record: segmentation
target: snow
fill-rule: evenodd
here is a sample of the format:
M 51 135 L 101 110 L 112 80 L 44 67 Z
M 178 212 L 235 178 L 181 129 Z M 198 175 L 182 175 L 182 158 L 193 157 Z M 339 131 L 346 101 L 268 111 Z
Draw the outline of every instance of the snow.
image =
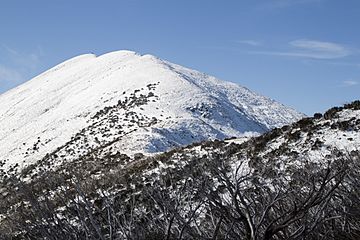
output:
M 314 120 L 314 125 L 316 130 L 303 130 L 299 128 L 294 128 L 289 131 L 292 133 L 299 131 L 301 132 L 299 139 L 290 141 L 285 138 L 285 133 L 268 142 L 264 151 L 257 154 L 266 158 L 266 154 L 278 149 L 283 145 L 284 145 L 293 152 L 297 152 L 304 160 L 317 164 L 324 165 L 327 161 L 327 156 L 334 156 L 334 151 L 341 151 L 345 156 L 353 151 L 359 151 L 360 147 L 360 133 L 359 129 L 360 110 L 344 109 L 337 114 L 338 116 L 329 120 L 323 118 L 318 120 Z M 301 161 L 294 161 L 294 158 L 283 154 L 279 160 L 283 168 L 293 165 L 298 165 L 300 169 L 305 162 Z M 343 122 L 347 122 L 351 123 L 348 128 L 342 128 L 337 126 Z M 316 146 L 315 142 L 319 142 L 319 146 Z
M 91 126 L 94 131 L 84 131 L 91 147 L 100 147 L 94 140 L 96 136 L 102 144 L 117 140 L 111 145 L 121 152 L 131 154 L 136 152 L 151 153 L 164 151 L 177 146 L 185 145 L 198 141 L 217 138 L 222 139 L 234 136 L 238 137 L 252 133 L 261 133 L 271 128 L 280 126 L 299 120 L 303 115 L 270 99 L 264 97 L 236 84 L 222 81 L 208 75 L 167 62 L 150 55 L 142 55 L 129 51 L 117 51 L 98 56 L 87 54 L 73 58 L 60 64 L 27 82 L 5 93 L 0 96 L 0 156 L 5 160 L 9 160 L 6 166 L 17 163 L 23 166 L 36 162 L 46 155 L 67 144 L 78 133 Z M 121 133 L 110 127 L 105 137 L 99 132 L 106 117 L 105 115 L 98 124 L 92 118 L 99 110 L 116 105 L 121 100 L 142 94 L 147 95 L 151 91 L 154 95 L 148 103 L 140 106 L 131 106 L 131 109 L 118 109 L 115 114 L 120 119 L 117 124 L 122 126 Z M 153 117 L 158 120 L 148 127 L 131 126 L 123 116 L 131 111 L 145 120 L 147 125 Z M 76 156 L 88 153 L 89 149 L 71 149 L 80 151 Z M 149 83 L 155 86 L 148 89 Z

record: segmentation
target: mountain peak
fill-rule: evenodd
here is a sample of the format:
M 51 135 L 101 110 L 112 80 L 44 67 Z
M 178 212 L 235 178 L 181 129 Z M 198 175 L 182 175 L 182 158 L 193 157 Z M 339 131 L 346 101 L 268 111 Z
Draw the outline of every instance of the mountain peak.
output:
M 84 54 L 66 61 L 56 66 L 18 87 L 0 96 L 0 155 L 11 164 L 17 163 L 26 165 L 39 160 L 48 154 L 59 155 L 73 159 L 93 151 L 109 148 L 132 155 L 137 152 L 152 153 L 164 151 L 174 147 L 210 139 L 222 139 L 230 137 L 262 133 L 272 128 L 293 122 L 304 116 L 294 110 L 236 84 L 222 81 L 210 76 L 157 58 L 151 55 L 141 55 L 131 51 L 122 50 L 97 56 L 93 54 Z

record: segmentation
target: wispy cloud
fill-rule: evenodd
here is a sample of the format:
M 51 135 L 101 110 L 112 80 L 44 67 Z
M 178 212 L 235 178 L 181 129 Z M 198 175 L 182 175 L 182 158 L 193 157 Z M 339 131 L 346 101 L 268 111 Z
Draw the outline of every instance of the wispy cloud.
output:
M 303 39 L 292 41 L 287 44 L 290 48 L 286 51 L 272 51 L 252 52 L 250 53 L 259 54 L 270 55 L 292 57 L 304 58 L 317 59 L 334 59 L 346 57 L 350 55 L 355 54 L 355 51 L 343 45 L 337 43 L 322 41 L 311 40 Z
M 5 49 L 8 54 L 8 55 L 12 62 L 16 63 L 15 64 L 33 71 L 34 70 L 36 70 L 40 63 L 40 58 L 42 54 L 43 56 L 43 51 L 41 47 L 38 47 L 34 52 L 30 53 L 23 53 L 16 50 L 6 45 L 2 45 L 3 49 Z
M 236 43 L 249 45 L 252 46 L 261 46 L 262 44 L 261 42 L 254 40 L 239 40 L 237 41 L 236 42 Z
M 340 58 L 348 56 L 352 54 L 351 50 L 345 46 L 337 43 L 320 41 L 301 39 L 302 40 L 297 40 L 290 42 L 290 45 L 302 52 L 297 52 L 298 54 L 302 54 L 302 55 L 314 58 L 321 58 L 325 59 Z
M 15 84 L 22 82 L 24 79 L 23 74 L 18 71 L 15 69 L 10 68 L 2 65 L 0 65 L 0 84 L 10 83 Z
M 0 62 L 0 91 L 1 89 L 1 85 L 5 86 L 6 85 L 10 87 L 15 86 L 23 82 L 37 71 L 39 67 L 41 62 L 40 60 L 43 53 L 42 49 L 39 47 L 30 53 L 24 53 L 19 51 L 4 44 L 0 45 L 0 52 L 3 57 L 3 62 Z
M 345 87 L 349 87 L 357 85 L 359 85 L 359 82 L 358 81 L 350 80 L 345 80 L 347 81 L 343 81 L 342 86 Z

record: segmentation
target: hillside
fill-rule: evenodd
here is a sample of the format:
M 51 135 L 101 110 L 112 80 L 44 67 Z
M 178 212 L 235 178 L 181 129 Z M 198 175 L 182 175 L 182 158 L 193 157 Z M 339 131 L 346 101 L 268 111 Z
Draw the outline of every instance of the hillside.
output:
M 260 136 L 247 140 L 239 139 L 217 140 L 197 143 L 153 156 L 129 156 L 119 153 L 94 153 L 73 161 L 58 165 L 50 159 L 44 159 L 31 167 L 24 169 L 20 175 L 11 172 L 3 173 L 0 231 L 4 238 L 25 238 L 36 239 L 57 236 L 52 239 L 167 239 L 359 239 L 360 235 L 360 155 L 359 151 L 360 137 L 360 100 L 341 107 L 335 107 L 323 114 L 316 114 L 287 126 L 276 128 Z
M 74 160 L 97 151 L 111 152 L 111 148 L 126 154 L 144 153 L 148 154 L 162 152 L 180 146 L 211 139 L 222 139 L 262 133 L 270 129 L 288 124 L 300 119 L 303 115 L 268 98 L 264 97 L 236 84 L 222 81 L 208 75 L 167 62 L 150 55 L 141 55 L 128 51 L 118 51 L 99 56 L 87 54 L 76 57 L 64 62 L 14 89 L 0 96 L 0 157 L 6 161 L 5 169 L 15 165 L 22 168 L 49 155 L 56 161 L 57 156 L 63 160 Z

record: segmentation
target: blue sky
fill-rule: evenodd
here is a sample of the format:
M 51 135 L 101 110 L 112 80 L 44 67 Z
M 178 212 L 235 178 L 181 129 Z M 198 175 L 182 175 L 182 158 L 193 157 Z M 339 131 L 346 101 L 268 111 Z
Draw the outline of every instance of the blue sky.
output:
M 115 1 L 75 0 L 50 1 L 44 0 L 21 1 L 17 0 L 0 0 L 0 93 L 20 84 L 53 66 L 67 59 L 80 54 L 92 52 L 98 55 L 114 50 L 127 49 L 144 54 L 149 53 L 170 61 L 213 75 L 221 79 L 236 82 L 255 91 L 310 115 L 336 105 L 342 104 L 360 98 L 360 1 L 356 0 L 339 1 L 333 0 L 158 0 L 119 0 Z

